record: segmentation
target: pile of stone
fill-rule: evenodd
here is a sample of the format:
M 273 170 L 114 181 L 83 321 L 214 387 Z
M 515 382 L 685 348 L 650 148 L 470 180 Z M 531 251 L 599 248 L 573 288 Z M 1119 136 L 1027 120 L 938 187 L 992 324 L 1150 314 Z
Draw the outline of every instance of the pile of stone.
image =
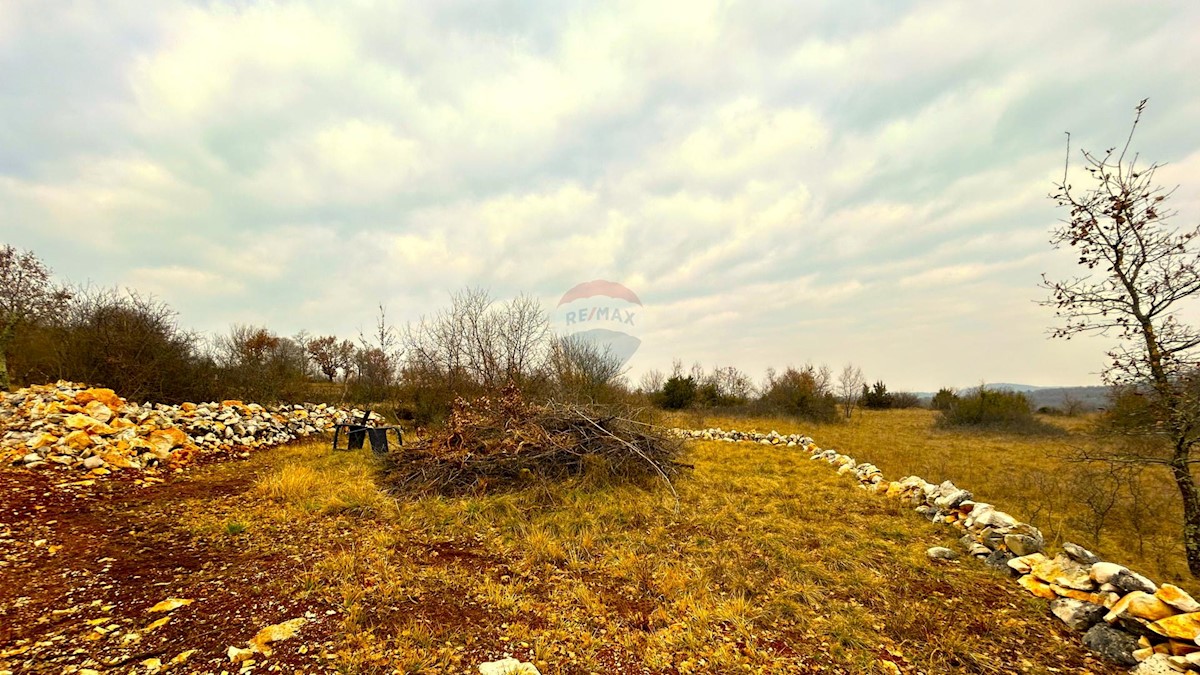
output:
M 808 452 L 810 459 L 824 461 L 837 468 L 837 473 L 853 475 L 861 488 L 907 503 L 928 520 L 957 528 L 964 533 L 959 541 L 969 555 L 1016 577 L 1017 583 L 1034 595 L 1050 600 L 1050 611 L 1071 628 L 1083 632 L 1083 642 L 1095 652 L 1140 674 L 1200 671 L 1200 604 L 1183 590 L 1170 584 L 1159 584 L 1123 566 L 1104 560 L 1080 546 L 1065 542 L 1062 552 L 1051 558 L 1044 552 L 1044 536 L 1034 527 L 986 503 L 975 501 L 972 493 L 947 481 L 935 485 L 914 475 L 890 482 L 877 467 L 833 450 L 822 450 L 807 436 L 715 430 L 676 430 L 682 438 L 751 442 L 800 448 Z M 960 554 L 946 547 L 933 547 L 926 552 L 931 559 L 954 560 Z
M 775 431 L 767 433 L 761 433 L 752 431 L 746 432 L 734 430 L 726 431 L 719 428 L 710 428 L 700 430 L 673 428 L 670 432 L 682 438 L 700 440 L 731 442 L 753 442 L 765 445 L 778 445 L 788 447 L 807 447 L 813 445 L 813 440 L 809 437 L 797 434 L 782 435 Z
M 0 461 L 34 468 L 47 467 L 81 468 L 103 476 L 115 469 L 149 470 L 187 465 L 205 452 L 247 450 L 282 444 L 303 437 L 330 431 L 336 423 L 361 420 L 363 412 L 319 404 L 292 405 L 268 408 L 232 400 L 215 403 L 171 405 L 129 402 L 109 390 L 63 381 L 50 385 L 33 386 L 0 396 Z M 382 420 L 376 413 L 369 413 L 372 424 Z

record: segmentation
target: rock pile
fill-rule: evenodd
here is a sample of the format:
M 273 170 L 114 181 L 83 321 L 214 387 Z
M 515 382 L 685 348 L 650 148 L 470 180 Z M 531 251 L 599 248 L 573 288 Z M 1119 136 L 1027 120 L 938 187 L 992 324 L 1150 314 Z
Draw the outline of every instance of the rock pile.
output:
M 341 409 L 324 404 L 306 404 L 268 408 L 235 400 L 214 403 L 170 405 L 128 402 L 110 390 L 61 381 L 53 385 L 34 386 L 0 395 L 0 461 L 35 468 L 51 466 L 85 469 L 102 476 L 116 469 L 151 470 L 160 467 L 180 467 L 193 461 L 202 453 L 223 450 L 246 450 L 280 444 L 305 436 L 330 431 L 335 423 L 361 419 L 361 411 Z M 372 412 L 372 422 L 381 420 Z
M 1049 600 L 1051 613 L 1071 628 L 1084 633 L 1083 642 L 1091 650 L 1118 664 L 1134 668 L 1133 673 L 1200 672 L 1200 603 L 1175 585 L 1157 583 L 1123 566 L 1105 561 L 1079 545 L 1065 542 L 1062 552 L 1051 557 L 1044 551 L 1044 536 L 1034 527 L 986 503 L 974 500 L 974 494 L 947 481 L 935 485 L 914 475 L 888 482 L 877 467 L 833 450 L 822 450 L 807 436 L 735 431 L 674 429 L 675 433 L 686 438 L 735 442 L 742 441 L 802 448 L 813 460 L 827 461 L 841 474 L 853 474 L 861 488 L 902 501 L 933 522 L 952 526 L 963 532 L 960 542 L 968 554 L 1017 578 L 1017 583 L 1034 595 Z M 926 553 L 931 559 L 949 561 L 958 558 L 956 551 L 936 546 Z
M 782 435 L 774 431 L 766 434 L 752 431 L 746 432 L 734 430 L 726 431 L 719 428 L 713 428 L 698 430 L 674 428 L 668 430 L 681 438 L 730 442 L 754 442 L 766 445 L 781 445 L 787 447 L 808 447 L 813 445 L 813 439 L 799 434 Z

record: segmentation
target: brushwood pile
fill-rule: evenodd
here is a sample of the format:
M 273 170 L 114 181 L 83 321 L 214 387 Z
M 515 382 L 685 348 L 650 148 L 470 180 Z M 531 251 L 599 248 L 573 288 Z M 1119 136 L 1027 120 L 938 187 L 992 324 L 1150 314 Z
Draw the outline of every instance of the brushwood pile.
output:
M 67 468 L 104 476 L 118 470 L 152 471 L 182 468 L 209 452 L 244 452 L 330 431 L 336 423 L 362 420 L 362 412 L 321 404 L 288 405 L 269 407 L 234 400 L 195 404 L 168 405 L 130 402 L 108 389 L 61 381 L 54 384 L 27 387 L 12 393 L 0 394 L 0 461 L 32 468 Z M 372 423 L 382 420 L 376 413 L 370 413 Z
M 424 439 L 406 445 L 389 455 L 388 481 L 394 493 L 455 495 L 516 488 L 534 481 L 559 481 L 588 472 L 619 481 L 663 481 L 669 489 L 672 477 L 687 465 L 678 461 L 683 446 L 677 437 L 634 418 L 630 411 L 612 408 L 526 401 L 515 387 L 509 386 L 499 396 L 456 400 L 445 428 Z
M 830 463 L 840 475 L 851 475 L 861 488 L 906 503 L 925 518 L 963 532 L 959 542 L 966 555 L 1015 578 L 1017 583 L 1031 594 L 1048 600 L 1050 613 L 1079 633 L 1090 650 L 1140 675 L 1175 672 L 1200 672 L 1200 603 L 1182 589 L 1169 583 L 1159 584 L 1120 564 L 1104 561 L 1086 548 L 1067 542 L 1057 554 L 1046 550 L 1044 537 L 1038 529 L 982 501 L 977 501 L 972 493 L 949 482 L 932 483 L 914 475 L 890 482 L 876 466 L 830 449 L 822 449 L 808 436 L 712 429 L 672 429 L 672 433 L 682 438 L 730 442 L 750 442 L 773 446 L 796 447 L 807 453 L 810 459 Z M 935 547 L 926 552 L 932 560 L 955 560 L 960 553 L 946 547 Z

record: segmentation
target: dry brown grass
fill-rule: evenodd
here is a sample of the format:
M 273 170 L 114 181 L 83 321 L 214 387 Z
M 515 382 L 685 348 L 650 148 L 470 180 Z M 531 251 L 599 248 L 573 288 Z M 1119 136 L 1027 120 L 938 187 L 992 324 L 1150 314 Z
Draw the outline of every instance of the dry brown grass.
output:
M 1121 439 L 1094 435 L 1094 419 L 1039 416 L 1043 422 L 1065 429 L 1065 434 L 1048 436 L 937 428 L 937 412 L 921 409 L 879 411 L 858 411 L 849 423 L 815 424 L 786 419 L 712 417 L 693 412 L 669 416 L 667 422 L 682 426 L 801 433 L 811 435 L 820 447 L 837 449 L 860 460 L 875 463 L 891 481 L 912 474 L 936 483 L 948 479 L 974 492 L 976 499 L 991 503 L 1041 528 L 1055 546 L 1065 540 L 1083 544 L 1105 557 L 1140 570 L 1160 580 L 1174 582 L 1192 590 L 1200 589 L 1187 571 L 1182 544 L 1178 493 L 1166 472 L 1150 468 L 1137 477 L 1124 477 L 1113 493 L 1104 467 L 1070 461 L 1082 450 L 1095 451 Z
M 334 653 L 339 670 L 348 673 L 472 673 L 478 663 L 510 653 L 538 664 L 544 673 L 718 673 L 889 672 L 881 661 L 894 661 L 902 672 L 1118 672 L 1088 658 L 1077 638 L 1047 616 L 1045 604 L 978 564 L 940 565 L 925 559 L 926 547 L 951 543 L 953 534 L 884 499 L 857 489 L 851 481 L 801 454 L 746 444 L 694 443 L 690 454 L 696 471 L 677 482 L 680 506 L 663 490 L 582 479 L 502 494 L 409 499 L 380 506 L 375 463 L 367 452 L 333 453 L 319 444 L 274 450 L 253 461 L 273 464 L 250 494 L 213 516 L 216 522 L 251 522 L 238 545 L 270 548 L 273 541 L 310 541 L 317 558 L 293 580 L 293 593 L 339 607 L 343 625 Z M 348 494 L 373 507 L 358 509 L 327 508 Z

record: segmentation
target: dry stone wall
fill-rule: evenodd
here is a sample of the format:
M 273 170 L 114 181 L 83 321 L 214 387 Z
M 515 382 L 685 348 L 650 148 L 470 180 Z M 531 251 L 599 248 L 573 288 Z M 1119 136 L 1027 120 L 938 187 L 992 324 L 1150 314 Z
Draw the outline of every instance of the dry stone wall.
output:
M 1081 634 L 1083 641 L 1090 650 L 1141 675 L 1174 672 L 1200 672 L 1200 604 L 1183 590 L 1170 584 L 1159 584 L 1119 564 L 1105 561 L 1079 545 L 1065 542 L 1060 553 L 1047 552 L 1043 535 L 1035 528 L 981 500 L 949 481 L 935 484 L 913 475 L 889 482 L 877 467 L 836 451 L 820 449 L 809 436 L 710 429 L 674 429 L 683 438 L 729 442 L 751 442 L 766 445 L 799 448 L 813 460 L 824 461 L 836 468 L 837 474 L 853 476 L 860 488 L 903 502 L 927 519 L 963 532 L 959 541 L 966 555 L 1011 576 L 1030 593 L 1049 601 L 1050 613 Z M 953 560 L 960 557 L 960 552 L 944 547 L 933 547 L 926 552 L 931 559 Z
M 62 381 L 55 384 L 35 386 L 0 394 L 0 461 L 35 468 L 63 468 L 90 472 L 93 476 L 107 476 L 118 470 L 152 471 L 185 466 L 204 454 L 221 451 L 242 453 L 329 431 L 338 423 L 361 419 L 362 412 L 321 404 L 268 407 L 231 400 L 211 403 L 171 405 L 129 402 L 107 389 Z M 371 413 L 373 421 L 381 421 L 377 414 Z

